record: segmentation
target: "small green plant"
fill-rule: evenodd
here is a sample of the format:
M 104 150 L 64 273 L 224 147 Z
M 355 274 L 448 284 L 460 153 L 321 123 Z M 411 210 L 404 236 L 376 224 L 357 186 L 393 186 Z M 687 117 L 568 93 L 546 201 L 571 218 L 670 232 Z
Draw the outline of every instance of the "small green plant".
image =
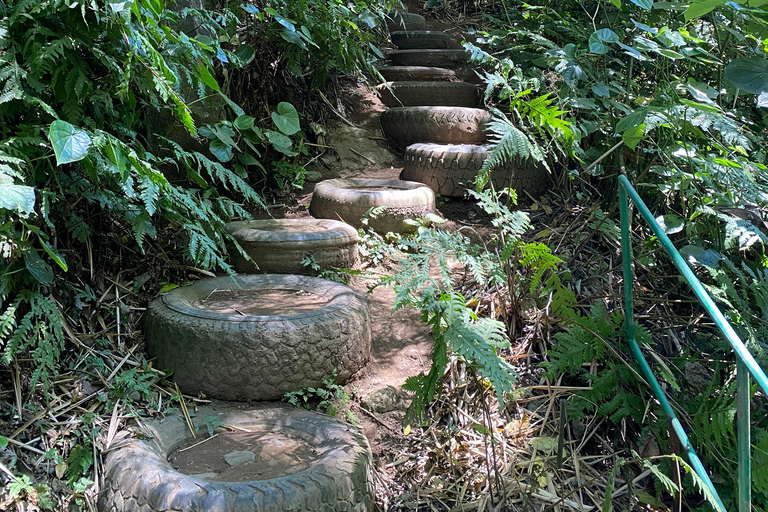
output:
M 205 427 L 209 437 L 213 436 L 216 429 L 225 426 L 225 423 L 219 420 L 217 416 L 207 416 L 201 420 L 202 426 Z M 200 426 L 198 426 L 199 431 Z
M 297 407 L 301 407 L 307 409 L 315 408 L 323 411 L 332 416 L 337 416 L 340 411 L 347 421 L 354 425 L 359 425 L 359 419 L 347 406 L 350 396 L 341 385 L 335 383 L 336 376 L 336 372 L 333 372 L 332 376 L 324 380 L 322 387 L 307 387 L 298 391 L 285 393 L 284 400 Z
M 282 160 L 274 163 L 274 173 L 273 175 L 280 190 L 287 192 L 290 190 L 301 190 L 303 187 L 306 174 L 306 169 L 303 167 L 284 160 Z

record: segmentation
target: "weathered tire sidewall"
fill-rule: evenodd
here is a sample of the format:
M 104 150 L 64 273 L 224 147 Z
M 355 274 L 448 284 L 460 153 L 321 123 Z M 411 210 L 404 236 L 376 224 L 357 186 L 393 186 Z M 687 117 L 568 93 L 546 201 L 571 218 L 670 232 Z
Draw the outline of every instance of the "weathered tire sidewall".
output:
M 455 107 L 423 106 L 421 107 L 401 107 L 391 108 L 382 114 L 380 118 L 381 126 L 387 138 L 397 146 L 403 149 L 412 144 L 429 142 L 447 144 L 479 144 L 486 141 L 486 125 L 492 118 L 490 112 L 475 108 Z
M 381 84 L 375 87 L 380 96 L 382 101 L 387 107 L 414 106 L 438 106 L 477 107 L 480 103 L 480 92 L 476 85 L 463 82 L 405 81 L 396 81 Z
M 432 190 L 421 183 L 396 180 L 364 179 L 331 179 L 316 184 L 310 203 L 310 214 L 318 218 L 340 218 L 352 226 L 361 227 L 363 217 L 373 207 L 386 206 L 387 208 L 377 216 L 368 218 L 368 227 L 380 233 L 392 232 L 399 233 L 413 231 L 412 227 L 403 223 L 406 219 L 423 217 L 428 213 L 435 212 L 435 196 Z M 374 191 L 369 192 L 350 187 L 389 187 L 397 190 Z
M 407 146 L 404 156 L 405 165 L 401 174 L 402 179 L 422 182 L 432 188 L 435 192 L 447 197 L 463 197 L 468 188 L 473 188 L 472 184 L 484 162 L 490 155 L 490 147 L 482 145 L 448 145 L 425 143 L 418 143 Z M 549 174 L 544 166 L 528 162 L 513 162 L 505 164 L 503 168 L 491 170 L 491 179 L 496 189 L 511 187 L 523 195 L 524 190 L 532 195 L 544 192 L 550 185 Z
M 466 50 L 460 49 L 413 49 L 409 50 L 397 50 L 389 52 L 388 56 L 393 66 L 417 66 L 434 67 L 451 68 L 460 65 L 466 65 L 469 60 L 469 54 Z
M 175 380 L 183 392 L 194 395 L 202 393 L 210 397 L 226 400 L 278 400 L 287 392 L 299 390 L 308 386 L 319 386 L 336 371 L 338 381 L 342 382 L 364 366 L 370 357 L 371 339 L 370 316 L 366 298 L 349 287 L 319 278 L 294 275 L 262 274 L 201 280 L 190 286 L 175 289 L 150 303 L 145 324 L 148 353 L 157 360 L 156 367 L 173 370 Z M 188 304 L 189 300 L 205 297 L 214 290 L 238 289 L 268 289 L 305 290 L 325 297 L 330 301 L 317 309 L 289 315 L 256 316 L 248 315 L 229 315 L 196 309 Z
M 291 431 L 306 439 L 312 439 L 327 451 L 307 469 L 274 479 L 244 482 L 220 482 L 191 477 L 175 470 L 167 461 L 167 457 L 178 443 L 188 438 L 189 432 L 181 414 L 169 416 L 163 422 L 151 421 L 144 424 L 149 440 L 130 439 L 109 450 L 106 457 L 98 508 L 100 512 L 155 512 L 161 510 L 175 511 L 240 512 L 260 510 L 279 511 L 296 511 L 347 510 L 355 512 L 373 511 L 374 481 L 370 448 L 366 439 L 357 429 L 328 416 L 292 408 L 274 406 L 267 408 L 244 410 L 229 409 L 223 411 L 203 406 L 192 420 L 199 424 L 206 418 L 213 416 L 224 424 L 245 428 L 257 426 Z
M 390 40 L 400 49 L 457 49 L 461 47 L 454 42 L 450 35 L 444 32 L 423 30 L 406 30 L 404 31 L 390 31 Z
M 426 30 L 426 19 L 422 16 L 414 13 L 402 12 L 397 12 L 395 13 L 391 13 L 386 16 L 387 27 L 389 31 L 410 30 Z
M 455 81 L 458 79 L 455 71 L 443 68 L 436 67 L 414 66 L 386 66 L 378 69 L 384 79 L 389 82 L 396 81 Z
M 331 219 L 272 219 L 272 220 L 238 221 L 227 224 L 227 230 L 251 257 L 253 261 L 246 260 L 234 247 L 230 251 L 232 263 L 236 271 L 242 273 L 268 273 L 317 275 L 322 271 L 337 268 L 352 268 L 358 263 L 358 235 L 356 230 L 347 224 Z M 302 265 L 302 260 L 309 255 L 313 256 L 319 268 L 315 269 Z M 302 225 L 323 229 L 319 230 L 301 232 Z

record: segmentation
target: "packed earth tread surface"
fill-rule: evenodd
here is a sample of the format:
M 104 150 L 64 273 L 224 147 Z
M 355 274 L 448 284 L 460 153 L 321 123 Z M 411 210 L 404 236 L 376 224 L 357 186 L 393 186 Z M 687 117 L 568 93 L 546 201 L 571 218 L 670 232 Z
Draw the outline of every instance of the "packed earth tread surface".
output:
M 396 50 L 389 52 L 388 56 L 393 66 L 413 66 L 436 67 L 448 68 L 467 63 L 469 59 L 469 54 L 466 50 L 460 49 L 412 49 L 410 50 Z

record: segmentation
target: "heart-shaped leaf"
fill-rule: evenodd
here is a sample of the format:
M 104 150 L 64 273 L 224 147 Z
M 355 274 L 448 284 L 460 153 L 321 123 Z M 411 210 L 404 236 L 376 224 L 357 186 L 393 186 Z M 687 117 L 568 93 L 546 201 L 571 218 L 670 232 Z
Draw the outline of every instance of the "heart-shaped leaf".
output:
M 218 139 L 211 141 L 209 149 L 214 156 L 221 162 L 227 162 L 233 158 L 234 154 L 232 148 L 225 143 Z
M 27 186 L 15 185 L 12 178 L 0 172 L 0 207 L 8 210 L 17 211 L 25 214 L 30 213 L 34 210 L 35 202 L 35 193 L 34 188 Z
M 591 53 L 599 54 L 600 55 L 608 53 L 610 50 L 609 43 L 619 43 L 619 36 L 614 32 L 607 28 L 606 28 L 595 31 L 589 38 L 589 49 Z
M 728 64 L 725 68 L 723 77 L 735 86 L 748 93 L 757 94 L 768 92 L 768 59 L 756 56 L 739 57 Z
M 277 128 L 284 134 L 289 136 L 295 134 L 301 129 L 300 125 L 299 114 L 292 104 L 285 102 L 278 103 L 277 112 L 272 112 L 271 116 Z
M 76 128 L 68 122 L 57 120 L 51 124 L 49 131 L 49 140 L 51 141 L 58 165 L 80 161 L 85 157 L 91 144 L 91 137 L 84 131 Z
M 661 216 L 657 217 L 656 220 L 662 228 L 666 234 L 674 234 L 679 232 L 683 230 L 684 224 L 684 220 L 674 214 L 668 214 Z

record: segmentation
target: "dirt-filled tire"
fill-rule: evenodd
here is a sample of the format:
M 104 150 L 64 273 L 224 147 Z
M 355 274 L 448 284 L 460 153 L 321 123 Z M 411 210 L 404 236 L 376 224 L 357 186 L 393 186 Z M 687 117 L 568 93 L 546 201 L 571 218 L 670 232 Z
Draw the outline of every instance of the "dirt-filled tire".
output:
M 419 66 L 385 66 L 378 69 L 384 79 L 389 82 L 396 81 L 457 81 L 457 76 L 455 71 L 443 68 Z
M 190 286 L 177 288 L 156 299 L 149 305 L 145 328 L 148 353 L 157 360 L 156 367 L 173 370 L 173 378 L 183 392 L 193 395 L 201 394 L 225 400 L 277 400 L 287 392 L 319 386 L 336 372 L 338 382 L 345 381 L 369 360 L 371 348 L 371 332 L 368 306 L 365 298 L 350 288 L 341 284 L 309 276 L 264 274 L 204 279 Z
M 401 179 L 423 182 L 438 194 L 448 197 L 463 197 L 467 189 L 472 189 L 474 180 L 486 159 L 490 156 L 490 147 L 481 145 L 447 145 L 418 143 L 406 148 L 404 157 L 405 165 L 401 175 Z M 546 168 L 529 163 L 509 163 L 502 168 L 492 170 L 491 179 L 496 189 L 511 187 L 521 194 L 525 191 L 533 195 L 543 192 L 548 187 L 550 182 Z
M 492 119 L 490 112 L 477 108 L 421 106 L 423 107 L 402 107 L 392 108 L 383 113 L 380 119 L 382 128 L 388 139 L 398 147 L 403 148 L 415 143 L 472 144 L 483 143 L 486 139 L 485 125 Z
M 273 406 L 244 410 L 231 408 L 224 411 L 203 406 L 191 420 L 205 433 L 204 421 L 212 417 L 222 424 L 248 430 L 270 431 L 295 437 L 316 448 L 318 455 L 306 469 L 274 478 L 235 482 L 220 481 L 182 474 L 168 462 L 168 455 L 182 442 L 192 436 L 181 414 L 170 415 L 161 421 L 154 420 L 143 423 L 147 440 L 132 438 L 118 443 L 107 451 L 98 506 L 99 512 L 186 512 L 190 511 L 219 512 L 271 511 L 284 512 L 344 510 L 352 512 L 369 512 L 373 510 L 374 488 L 371 453 L 367 440 L 357 429 L 336 419 L 321 414 L 294 408 Z
M 464 82 L 403 81 L 405 82 L 388 82 L 377 86 L 376 90 L 380 94 L 382 102 L 389 107 L 410 106 L 444 106 L 477 107 L 480 102 L 480 92 L 477 86 Z
M 450 35 L 444 32 L 423 30 L 409 30 L 405 31 L 390 31 L 390 40 L 401 50 L 414 49 L 439 49 L 460 48 L 460 46 L 454 41 Z
M 394 232 L 399 233 L 410 231 L 414 229 L 403 221 L 410 219 L 418 219 L 435 210 L 435 196 L 433 191 L 422 183 L 394 180 L 372 179 L 333 179 L 318 183 L 315 187 L 310 204 L 310 214 L 318 218 L 340 218 L 345 222 L 356 227 L 363 226 L 362 220 L 371 208 L 381 209 L 368 218 L 368 227 L 380 233 Z
M 426 30 L 426 21 L 424 17 L 415 13 L 401 12 L 396 12 L 394 13 L 389 13 L 386 18 L 387 27 L 389 31 L 416 30 Z
M 466 50 L 460 49 L 413 49 L 409 50 L 397 50 L 389 52 L 388 56 L 393 66 L 416 66 L 435 67 L 452 68 L 461 65 L 465 65 L 469 59 L 469 54 Z
M 230 251 L 233 266 L 238 273 L 255 273 L 300 274 L 315 275 L 324 270 L 335 268 L 353 268 L 358 260 L 358 235 L 356 230 L 347 224 L 331 219 L 266 219 L 232 222 L 227 225 L 227 230 L 237 241 L 250 257 L 252 262 L 245 258 L 234 248 Z M 301 263 L 309 255 L 314 260 L 315 266 L 307 266 Z

